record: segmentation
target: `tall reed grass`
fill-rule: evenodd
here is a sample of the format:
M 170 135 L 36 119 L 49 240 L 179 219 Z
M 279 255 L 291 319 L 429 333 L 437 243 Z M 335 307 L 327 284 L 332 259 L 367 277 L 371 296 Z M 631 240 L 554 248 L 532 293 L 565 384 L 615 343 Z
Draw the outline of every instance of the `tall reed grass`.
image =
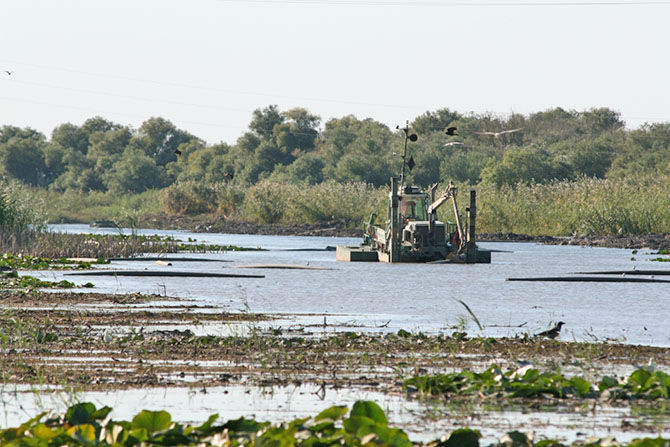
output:
M 31 190 L 24 187 L 17 183 L 9 182 L 4 179 L 0 179 L 0 251 L 4 247 L 11 247 L 19 245 L 33 233 L 42 229 L 44 222 L 42 211 L 42 202 L 31 194 Z
M 64 222 L 87 223 L 104 219 L 114 221 L 123 226 L 131 226 L 138 216 L 164 211 L 160 199 L 163 190 L 150 190 L 137 194 L 114 194 L 107 192 L 94 191 L 85 193 L 73 191 L 61 192 L 42 189 L 33 189 L 30 193 L 45 204 L 45 213 L 50 223 Z
M 347 221 L 352 228 L 361 226 L 372 212 L 378 213 L 378 223 L 386 218 L 388 187 L 377 188 L 365 183 L 347 183 L 327 182 L 316 185 L 300 185 L 263 181 L 251 186 L 232 185 L 225 183 L 206 184 L 198 182 L 181 182 L 160 191 L 149 191 L 138 195 L 115 196 L 108 193 L 58 193 L 47 191 L 32 191 L 33 199 L 47 203 L 47 213 L 51 222 L 65 221 L 88 222 L 104 218 L 125 224 L 129 216 L 165 212 L 172 214 L 219 214 L 230 220 L 269 224 L 289 224 L 312 223 L 337 219 Z M 670 231 L 670 175 L 653 177 L 614 179 L 581 178 L 574 181 L 556 181 L 545 184 L 521 184 L 498 188 L 490 184 L 478 184 L 478 232 L 494 233 L 511 232 L 535 235 L 585 235 L 665 233 Z M 30 208 L 9 194 L 6 185 L 3 206 L 12 210 L 4 225 L 20 227 L 33 219 Z M 468 186 L 461 186 L 457 197 L 462 214 L 469 201 Z M 452 206 L 447 202 L 439 211 L 440 220 L 453 220 Z
M 657 177 L 614 179 L 604 179 L 582 178 L 575 181 L 556 181 L 546 184 L 521 184 L 511 187 L 497 188 L 491 185 L 478 185 L 478 231 L 491 233 L 510 232 L 538 235 L 597 235 L 663 233 L 670 232 L 670 175 Z
M 380 213 L 382 209 L 386 209 L 386 188 L 378 188 L 365 183 L 347 183 L 327 182 L 310 186 L 303 186 L 265 181 L 251 187 L 245 195 L 239 215 L 240 218 L 256 222 L 286 224 L 310 223 L 338 219 L 344 220 L 354 226 L 362 225 L 372 212 Z

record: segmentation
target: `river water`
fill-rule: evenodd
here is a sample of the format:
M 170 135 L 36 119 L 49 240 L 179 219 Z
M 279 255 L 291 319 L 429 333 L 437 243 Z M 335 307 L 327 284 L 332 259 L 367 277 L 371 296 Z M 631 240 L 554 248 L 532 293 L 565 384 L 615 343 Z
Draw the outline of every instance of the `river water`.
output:
M 580 271 L 646 269 L 663 269 L 664 264 L 651 261 L 652 255 L 643 251 L 633 255 L 632 250 L 570 246 L 554 246 L 531 243 L 480 243 L 480 247 L 502 251 L 492 253 L 492 263 L 475 265 L 355 263 L 336 262 L 334 251 L 295 251 L 299 249 L 323 249 L 328 246 L 359 244 L 360 239 L 347 238 L 217 234 L 180 231 L 136 230 L 141 234 L 157 234 L 187 241 L 191 238 L 200 243 L 260 248 L 265 251 L 257 251 L 193 254 L 187 256 L 221 260 L 221 262 L 175 262 L 169 267 L 161 267 L 152 262 L 117 262 L 97 268 L 111 269 L 189 271 L 228 273 L 259 274 L 265 278 L 223 278 L 113 277 L 64 276 L 63 272 L 29 272 L 44 279 L 57 280 L 65 278 L 78 284 L 93 282 L 96 286 L 92 291 L 111 293 L 142 292 L 178 297 L 197 305 L 216 305 L 227 310 L 283 314 L 304 323 L 327 321 L 346 325 L 351 330 L 396 332 L 401 329 L 413 332 L 448 333 L 464 327 L 470 335 L 509 337 L 542 331 L 557 321 L 565 321 L 560 339 L 581 341 L 614 340 L 625 343 L 664 346 L 670 346 L 670 284 L 639 283 L 539 282 L 509 282 L 508 277 L 567 276 Z M 236 267 L 250 264 L 293 264 L 328 268 L 319 270 L 241 269 Z M 119 230 L 92 228 L 87 225 L 52 225 L 51 231 L 75 233 L 84 232 L 118 234 Z M 484 328 L 480 329 L 459 300 L 467 304 Z

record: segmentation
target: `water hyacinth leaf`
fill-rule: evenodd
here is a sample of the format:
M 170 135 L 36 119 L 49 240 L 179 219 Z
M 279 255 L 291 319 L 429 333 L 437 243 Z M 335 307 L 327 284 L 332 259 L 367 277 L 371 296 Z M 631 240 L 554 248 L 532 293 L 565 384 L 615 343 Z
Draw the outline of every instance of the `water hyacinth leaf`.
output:
M 647 382 L 651 376 L 650 372 L 643 369 L 638 369 L 632 373 L 629 377 L 627 383 L 633 390 L 633 391 L 637 391 L 644 388 Z
M 317 415 L 315 416 L 314 421 L 319 421 L 324 419 L 328 419 L 334 421 L 340 420 L 347 414 L 348 410 L 347 406 L 332 406 L 322 411 Z
M 535 447 L 567 447 L 566 445 L 557 441 L 553 440 L 543 440 L 534 444 Z
M 667 447 L 670 445 L 670 441 L 669 441 L 660 437 L 658 438 L 646 438 L 634 440 L 629 443 L 627 447 Z
M 343 421 L 343 426 L 347 433 L 349 433 L 359 438 L 360 438 L 374 432 L 375 428 L 378 424 L 371 419 L 367 417 L 363 416 L 351 416 Z
M 90 422 L 94 420 L 93 416 L 96 412 L 96 408 L 94 404 L 87 402 L 76 404 L 68 409 L 66 413 L 65 418 L 69 424 L 73 426 L 83 424 Z
M 130 429 L 129 438 L 133 438 L 133 440 L 138 442 L 132 442 L 131 446 L 132 445 L 143 442 L 147 440 L 148 440 L 149 436 L 147 429 L 143 428 L 135 428 L 131 430 Z
M 94 420 L 102 420 L 106 418 L 110 413 L 112 410 L 112 408 L 108 406 L 104 406 L 93 413 L 92 418 Z
M 452 432 L 447 440 L 439 444 L 439 447 L 479 447 L 479 438 L 481 438 L 481 434 L 478 430 L 474 430 L 467 428 L 459 429 Z
M 132 422 L 133 428 L 138 428 L 147 430 L 148 433 L 153 433 L 166 430 L 171 426 L 171 415 L 166 411 L 158 411 L 142 410 L 139 414 L 134 417 Z
M 232 432 L 242 432 L 255 433 L 261 429 L 268 424 L 259 423 L 254 420 L 242 417 L 235 420 L 228 421 L 222 428 L 226 428 Z
M 386 416 L 384 412 L 379 405 L 374 402 L 370 401 L 357 401 L 354 405 L 351 411 L 351 416 L 364 416 L 369 418 L 375 422 L 383 425 L 387 425 L 388 423 Z
M 82 424 L 69 428 L 66 433 L 73 438 L 79 441 L 82 441 L 86 443 L 94 443 L 96 440 L 96 430 L 94 426 L 90 424 Z
M 208 433 L 212 431 L 212 427 L 215 421 L 219 418 L 219 414 L 215 412 L 215 414 L 210 415 L 206 422 L 205 422 L 194 429 L 202 433 Z
M 587 396 L 591 389 L 591 385 L 590 382 L 580 377 L 573 377 L 570 381 L 572 386 L 578 394 L 580 396 Z
M 59 432 L 50 428 L 43 423 L 39 423 L 30 429 L 30 431 L 37 439 L 48 441 L 59 435 Z
M 499 446 L 504 447 L 530 447 L 533 445 L 531 440 L 528 439 L 527 435 L 518 431 L 512 431 L 507 433 L 501 438 L 499 442 Z
M 618 386 L 619 384 L 618 380 L 616 378 L 609 376 L 604 376 L 598 385 L 598 389 L 601 391 L 614 387 Z

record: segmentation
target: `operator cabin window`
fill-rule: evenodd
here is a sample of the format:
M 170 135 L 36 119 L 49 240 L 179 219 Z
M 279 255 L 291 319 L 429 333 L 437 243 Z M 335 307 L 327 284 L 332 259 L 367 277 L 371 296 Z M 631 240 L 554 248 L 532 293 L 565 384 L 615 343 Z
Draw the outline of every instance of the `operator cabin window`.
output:
M 423 198 L 418 197 L 416 198 L 406 199 L 402 201 L 402 214 L 405 220 L 406 219 L 422 221 L 427 220 L 425 213 L 426 206 Z

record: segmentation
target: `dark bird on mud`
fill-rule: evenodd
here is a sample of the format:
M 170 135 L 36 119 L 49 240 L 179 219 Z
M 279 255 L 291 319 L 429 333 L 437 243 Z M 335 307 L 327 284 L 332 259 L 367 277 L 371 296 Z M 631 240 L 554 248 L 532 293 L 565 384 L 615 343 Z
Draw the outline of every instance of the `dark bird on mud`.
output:
M 224 176 L 224 178 L 229 179 L 227 180 L 232 180 L 234 177 L 234 173 L 226 173 Z
M 561 321 L 559 321 L 554 327 L 548 330 L 535 334 L 535 337 L 545 337 L 549 338 L 554 339 L 560 334 L 561 328 L 565 323 Z
M 472 131 L 472 133 L 480 135 L 488 135 L 492 136 L 496 138 L 500 137 L 501 135 L 513 133 L 517 132 L 522 130 L 524 128 L 515 128 L 517 129 L 506 130 L 498 132 L 484 131 Z
M 457 128 L 455 127 L 450 127 L 446 129 L 445 133 L 450 136 L 458 135 L 456 132 Z
M 176 149 L 175 152 L 176 155 L 182 155 L 182 152 L 178 149 Z

